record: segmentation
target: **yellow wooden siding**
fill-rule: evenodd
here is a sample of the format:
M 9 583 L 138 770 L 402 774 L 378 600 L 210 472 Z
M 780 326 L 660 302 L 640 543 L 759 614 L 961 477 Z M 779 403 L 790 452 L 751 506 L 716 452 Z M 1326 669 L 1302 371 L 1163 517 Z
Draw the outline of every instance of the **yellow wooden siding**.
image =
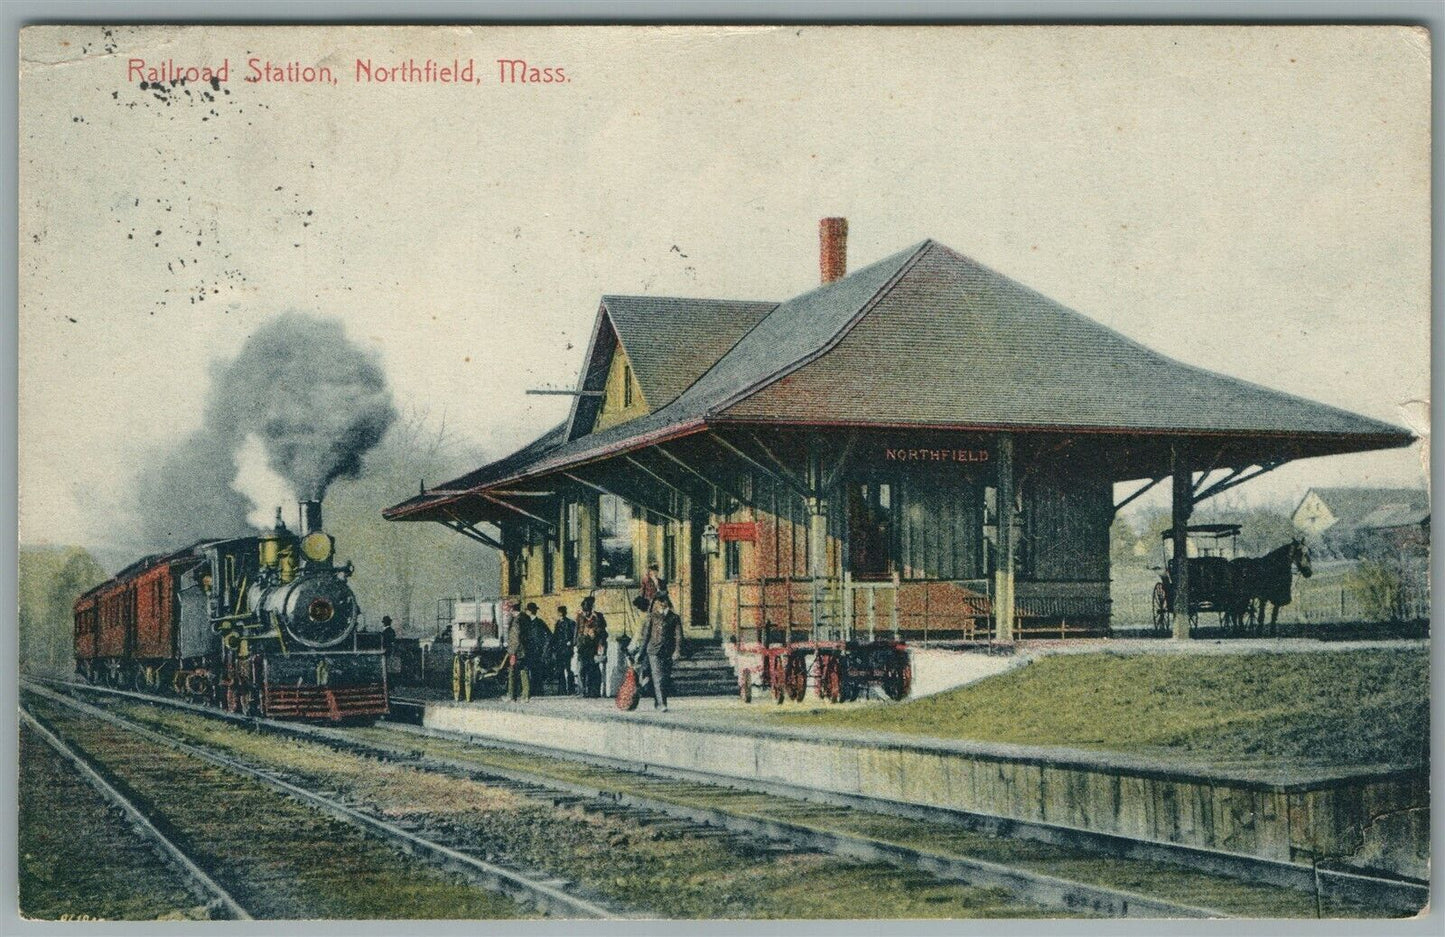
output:
M 598 432 L 647 414 L 650 410 L 624 349 L 619 345 L 614 352 L 610 363 L 601 403 L 591 431 Z

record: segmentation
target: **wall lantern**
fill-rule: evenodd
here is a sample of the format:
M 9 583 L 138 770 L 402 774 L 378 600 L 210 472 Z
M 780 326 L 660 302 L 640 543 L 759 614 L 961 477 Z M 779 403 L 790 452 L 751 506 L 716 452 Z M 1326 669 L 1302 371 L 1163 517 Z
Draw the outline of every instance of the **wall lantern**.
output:
M 719 533 L 717 527 L 712 524 L 708 524 L 703 530 L 700 535 L 700 543 L 701 549 L 704 554 L 715 556 L 719 554 L 720 548 L 720 542 Z

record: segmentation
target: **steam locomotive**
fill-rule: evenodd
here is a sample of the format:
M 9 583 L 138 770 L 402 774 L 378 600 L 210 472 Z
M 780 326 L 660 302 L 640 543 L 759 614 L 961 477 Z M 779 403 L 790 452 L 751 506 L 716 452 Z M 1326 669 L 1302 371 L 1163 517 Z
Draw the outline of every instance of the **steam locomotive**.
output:
M 74 605 L 74 644 L 77 674 L 91 682 L 180 696 L 238 712 L 292 720 L 372 721 L 389 710 L 384 651 L 361 649 L 357 635 L 359 608 L 348 582 L 353 565 L 334 563 L 335 539 L 323 531 L 320 501 L 300 502 L 300 532 L 289 531 L 278 510 L 274 529 L 256 536 L 200 542 L 179 551 L 145 557 L 78 598 Z

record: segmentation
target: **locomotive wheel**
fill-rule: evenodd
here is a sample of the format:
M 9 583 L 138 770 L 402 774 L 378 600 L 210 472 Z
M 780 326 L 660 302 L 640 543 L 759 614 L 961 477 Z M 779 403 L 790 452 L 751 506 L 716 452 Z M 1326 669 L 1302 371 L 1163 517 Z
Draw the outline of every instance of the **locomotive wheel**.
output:
M 787 666 L 786 681 L 787 696 L 795 702 L 802 702 L 806 696 L 808 669 L 805 654 L 789 654 Z
M 750 668 L 744 668 L 741 672 L 739 679 L 739 689 L 742 702 L 747 703 L 752 703 L 752 674 Z
M 1159 582 L 1155 584 L 1152 596 L 1153 624 L 1156 631 L 1166 631 L 1169 627 L 1169 603 L 1167 591 L 1163 583 Z

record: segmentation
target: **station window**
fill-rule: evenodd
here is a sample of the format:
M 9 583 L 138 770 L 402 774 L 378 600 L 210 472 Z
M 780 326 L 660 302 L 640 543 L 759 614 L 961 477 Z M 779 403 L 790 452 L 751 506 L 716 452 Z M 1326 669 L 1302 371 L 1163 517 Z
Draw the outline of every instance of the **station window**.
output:
M 632 372 L 629 365 L 624 364 L 623 369 L 623 382 L 624 408 L 632 407 L 633 402 Z
M 554 538 L 544 533 L 542 562 L 543 570 L 543 594 L 553 594 L 555 590 L 556 552 L 556 542 Z
M 581 529 L 581 518 L 580 503 L 571 501 L 566 504 L 564 515 L 563 580 L 564 587 L 570 588 L 579 586 Z
M 507 552 L 507 591 L 510 596 L 517 596 L 521 594 L 524 586 L 526 549 L 524 545 L 513 545 Z
M 600 495 L 598 502 L 598 536 L 599 540 L 598 561 L 598 582 L 621 582 L 635 580 L 634 554 L 631 523 L 632 505 L 613 495 Z
M 724 574 L 726 579 L 733 580 L 740 578 L 741 572 L 741 541 L 729 540 L 724 542 Z
M 661 572 L 663 577 L 670 583 L 676 579 L 676 539 L 673 525 L 669 522 L 664 528 L 662 540 L 662 553 Z

